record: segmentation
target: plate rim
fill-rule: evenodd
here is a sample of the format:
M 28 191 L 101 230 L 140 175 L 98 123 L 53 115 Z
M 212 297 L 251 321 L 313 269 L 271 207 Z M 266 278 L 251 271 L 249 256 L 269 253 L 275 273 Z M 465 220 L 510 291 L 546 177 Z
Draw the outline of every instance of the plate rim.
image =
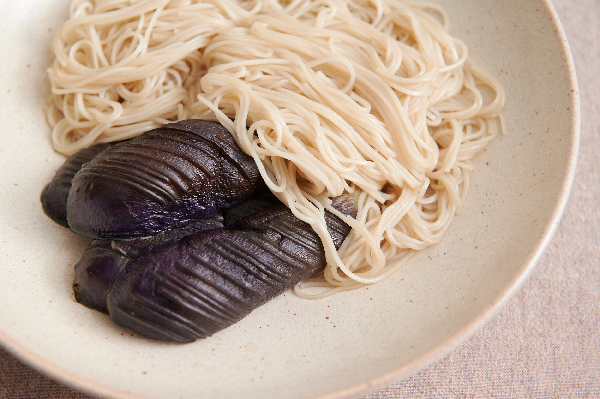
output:
M 572 91 L 571 100 L 571 129 L 568 136 L 571 140 L 571 146 L 560 192 L 550 219 L 547 223 L 543 233 L 518 273 L 504 289 L 493 303 L 484 308 L 472 321 L 421 357 L 387 373 L 359 384 L 331 393 L 315 397 L 311 399 L 342 399 L 358 397 L 402 381 L 432 365 L 446 356 L 473 337 L 490 321 L 495 317 L 504 306 L 519 290 L 523 284 L 528 278 L 549 245 L 560 223 L 569 200 L 576 172 L 581 134 L 581 117 L 580 98 L 576 70 L 570 46 L 565 32 L 555 8 L 550 0 L 542 0 L 547 10 L 550 14 L 552 25 L 560 42 L 563 57 L 567 67 L 569 87 Z

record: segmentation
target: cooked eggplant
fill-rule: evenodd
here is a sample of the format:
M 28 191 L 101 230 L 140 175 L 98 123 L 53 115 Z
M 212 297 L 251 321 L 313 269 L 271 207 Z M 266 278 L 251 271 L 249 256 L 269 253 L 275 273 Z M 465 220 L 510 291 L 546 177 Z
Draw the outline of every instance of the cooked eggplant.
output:
M 73 178 L 86 162 L 90 161 L 97 155 L 112 146 L 112 144 L 106 143 L 101 143 L 81 150 L 67 159 L 61 167 L 57 171 L 51 182 L 46 185 L 42 191 L 40 199 L 44 213 L 55 222 L 65 227 L 68 227 L 67 218 L 67 199 Z
M 150 338 L 181 342 L 207 337 L 241 319 L 259 306 L 324 268 L 326 262 L 324 250 L 319 237 L 309 225 L 299 220 L 267 190 L 253 159 L 242 152 L 229 132 L 218 123 L 198 120 L 187 120 L 163 126 L 127 142 L 90 147 L 69 159 L 41 195 L 44 211 L 53 219 L 78 233 L 94 239 L 75 268 L 74 292 L 77 300 L 86 306 L 109 314 L 113 321 Z M 351 229 L 336 216 L 326 212 L 326 223 L 338 248 Z M 356 209 L 350 196 L 334 198 L 334 206 L 343 213 L 355 217 Z
M 218 215 L 212 218 L 195 221 L 183 227 L 167 231 L 148 238 L 141 238 L 124 241 L 101 239 L 93 240 L 85 251 L 81 259 L 75 266 L 75 276 L 73 284 L 73 291 L 77 301 L 87 307 L 108 314 L 107 297 L 112 286 L 120 273 L 130 261 L 138 257 L 141 252 L 154 245 L 167 241 L 177 240 L 188 235 L 204 231 L 223 227 L 222 216 Z
M 251 198 L 236 206 L 223 212 L 224 221 L 223 222 L 225 228 L 229 229 L 237 223 L 251 215 L 276 207 L 282 206 L 282 202 L 269 190 L 264 190 Z
M 108 298 L 109 315 L 115 323 L 129 328 L 146 337 L 165 341 L 188 342 L 207 337 L 239 321 L 253 310 L 324 268 L 326 262 L 324 250 L 320 238 L 308 224 L 296 218 L 287 207 L 280 205 L 248 216 L 232 223 L 235 230 L 221 229 L 207 230 L 178 240 L 153 246 L 129 263 L 113 285 Z M 350 230 L 349 226 L 336 216 L 326 212 L 327 226 L 338 248 Z M 337 201 L 340 210 L 356 216 L 352 198 Z
M 117 145 L 95 157 L 91 162 L 86 163 L 73 179 L 67 202 L 67 218 L 70 228 L 76 233 L 95 238 L 123 239 L 149 236 L 187 224 L 194 220 L 208 218 L 243 201 L 265 187 L 256 164 L 252 158 L 242 152 L 230 133 L 221 125 L 215 122 L 196 120 L 185 120 L 152 130 L 125 143 Z
M 112 248 L 112 240 L 105 240 L 97 239 L 92 241 L 85 251 L 82 257 L 75 266 L 75 278 L 72 286 L 76 301 L 87 307 L 105 313 L 109 313 L 106 305 L 108 293 L 118 275 L 125 267 L 131 259 L 127 254 Z

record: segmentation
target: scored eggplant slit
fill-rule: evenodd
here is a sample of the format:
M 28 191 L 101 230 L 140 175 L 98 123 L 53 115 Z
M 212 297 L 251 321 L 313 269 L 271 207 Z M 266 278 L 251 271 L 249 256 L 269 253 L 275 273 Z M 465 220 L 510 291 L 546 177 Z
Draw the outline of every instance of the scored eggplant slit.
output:
M 185 226 L 160 233 L 150 237 L 127 240 L 94 239 L 85 251 L 81 259 L 75 266 L 75 276 L 73 284 L 73 289 L 76 300 L 87 307 L 108 314 L 107 301 L 108 294 L 116 278 L 129 262 L 137 257 L 146 249 L 166 241 L 175 240 L 200 231 L 222 227 L 222 216 L 218 215 L 211 218 L 194 221 Z
M 75 267 L 73 289 L 76 300 L 89 308 L 108 314 L 114 322 L 149 338 L 179 342 L 188 342 L 207 337 L 239 321 L 253 310 L 304 280 L 323 270 L 326 264 L 325 252 L 319 237 L 310 225 L 300 220 L 267 189 L 253 159 L 242 152 L 229 132 L 217 122 L 186 120 L 160 127 L 129 141 L 92 150 L 87 149 L 70 158 L 46 187 L 42 199 L 44 210 L 52 219 L 80 234 L 94 238 Z M 351 228 L 335 215 L 325 211 L 325 221 L 336 248 L 340 247 Z M 332 206 L 345 215 L 356 217 L 356 208 L 351 194 L 333 198 Z M 60 198 L 52 203 L 54 211 L 47 211 L 43 198 Z M 63 213 L 66 217 L 52 217 Z
M 264 188 L 265 184 L 253 159 L 242 152 L 230 133 L 221 125 L 215 122 L 195 120 L 185 120 L 152 130 L 125 143 L 117 145 L 99 154 L 86 164 L 74 177 L 67 201 L 67 217 L 70 228 L 76 233 L 95 238 L 113 238 L 122 239 L 148 236 L 187 224 L 192 220 L 208 218 L 243 201 Z

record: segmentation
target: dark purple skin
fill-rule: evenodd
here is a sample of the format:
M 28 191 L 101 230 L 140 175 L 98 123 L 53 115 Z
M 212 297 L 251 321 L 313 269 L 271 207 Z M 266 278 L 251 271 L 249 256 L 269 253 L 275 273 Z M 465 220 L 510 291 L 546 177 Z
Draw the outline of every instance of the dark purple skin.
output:
M 263 192 L 259 193 L 251 198 L 236 206 L 223 212 L 223 216 L 224 220 L 223 224 L 226 229 L 229 229 L 241 220 L 246 218 L 252 215 L 272 208 L 281 206 L 282 202 L 268 190 L 264 190 Z
M 281 205 L 250 215 L 232 224 L 235 230 L 219 229 L 209 230 L 185 237 L 180 240 L 154 246 L 130 263 L 115 282 L 108 296 L 109 315 L 115 323 L 129 328 L 146 337 L 164 341 L 188 342 L 207 337 L 235 323 L 263 304 L 323 269 L 327 263 L 320 238 L 308 224 L 297 219 L 287 207 Z M 327 226 L 338 248 L 350 230 L 349 226 L 332 214 L 326 213 Z M 345 203 L 340 208 L 354 217 L 356 211 L 350 197 L 351 206 Z
M 68 228 L 67 217 L 67 199 L 73 178 L 86 162 L 90 161 L 97 155 L 113 145 L 109 143 L 102 143 L 81 150 L 67 159 L 63 165 L 59 168 L 50 183 L 45 186 L 40 197 L 44 213 L 56 223 Z
M 75 267 L 75 276 L 73 284 L 73 290 L 76 301 L 87 307 L 108 314 L 107 301 L 108 294 L 117 277 L 129 262 L 138 257 L 140 253 L 153 245 L 172 240 L 176 240 L 201 231 L 222 228 L 224 223 L 222 215 L 218 215 L 212 218 L 195 221 L 183 227 L 167 231 L 150 237 L 124 240 L 96 239 L 92 241 Z M 241 219 L 250 215 L 282 204 L 270 191 L 266 191 L 225 212 L 225 225 L 230 225 Z
M 126 239 L 133 237 L 146 237 L 187 224 L 194 220 L 212 217 L 220 211 L 237 205 L 265 187 L 256 164 L 252 158 L 243 153 L 229 132 L 220 123 L 198 120 L 185 120 L 152 130 L 126 143 L 120 144 L 104 152 L 85 165 L 74 177 L 67 201 L 67 217 L 69 225 L 74 232 L 94 238 Z
M 72 286 L 75 298 L 78 302 L 89 308 L 108 314 L 108 310 L 106 305 L 108 293 L 118 275 L 132 258 L 126 254 L 112 248 L 112 240 L 97 240 L 92 241 L 85 251 L 81 259 L 75 266 L 75 278 Z
M 218 215 L 215 217 L 198 221 L 189 224 L 181 228 L 170 230 L 148 238 L 141 238 L 125 241 L 98 239 L 92 240 L 81 259 L 75 266 L 75 276 L 73 284 L 73 290 L 76 300 L 80 303 L 89 308 L 108 314 L 107 301 L 108 294 L 117 277 L 125 268 L 128 263 L 139 256 L 141 252 L 152 246 L 166 241 L 177 240 L 185 236 L 205 230 L 210 230 L 223 227 L 222 217 Z

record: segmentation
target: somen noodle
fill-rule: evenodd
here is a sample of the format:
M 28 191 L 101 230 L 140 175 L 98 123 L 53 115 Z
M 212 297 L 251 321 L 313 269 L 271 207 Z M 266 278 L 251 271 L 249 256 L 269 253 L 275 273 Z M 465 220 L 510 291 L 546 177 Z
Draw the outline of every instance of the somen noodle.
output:
M 300 296 L 317 297 L 379 281 L 399 269 L 414 253 L 438 242 L 464 203 L 473 166 L 472 159 L 497 135 L 504 96 L 501 86 L 469 59 L 466 44 L 448 34 L 448 18 L 442 9 L 431 4 L 399 0 L 207 0 L 73 1 L 70 18 L 56 34 L 52 45 L 57 59 L 49 70 L 53 101 L 48 110 L 54 148 L 67 155 L 94 143 L 127 139 L 165 123 L 188 118 L 219 120 L 232 133 L 243 150 L 254 158 L 268 187 L 301 219 L 309 223 L 321 237 L 329 262 L 324 274 L 295 288 Z M 337 252 L 324 223 L 324 210 L 330 210 L 354 228 Z M 348 218 L 331 207 L 331 198 L 346 192 L 354 193 L 358 209 L 357 219 Z

